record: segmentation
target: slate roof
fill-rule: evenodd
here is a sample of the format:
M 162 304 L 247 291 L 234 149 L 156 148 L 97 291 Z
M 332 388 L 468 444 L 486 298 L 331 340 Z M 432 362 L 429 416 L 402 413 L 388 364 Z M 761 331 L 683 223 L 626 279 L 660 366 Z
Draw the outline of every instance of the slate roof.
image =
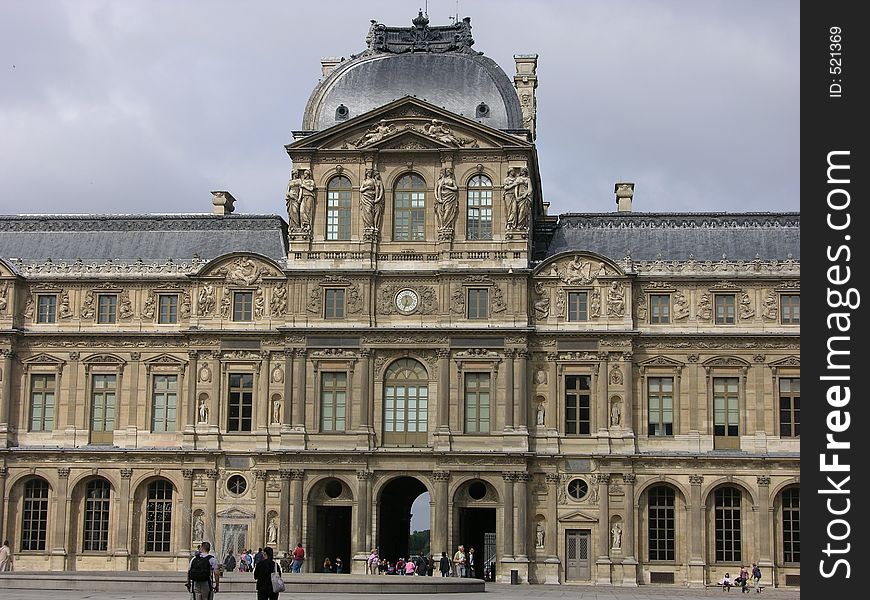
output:
M 36 215 L 0 216 L 0 258 L 36 262 L 80 259 L 84 261 L 127 260 L 158 261 L 191 259 L 196 256 L 207 260 L 231 252 L 242 251 L 258 253 L 277 261 L 286 257 L 286 224 L 281 217 L 274 215 L 235 215 L 185 214 L 181 215 Z
M 567 251 L 584 250 L 594 252 L 617 261 L 628 255 L 634 260 L 689 260 L 718 260 L 724 257 L 729 260 L 751 260 L 757 257 L 763 260 L 800 259 L 800 214 L 795 212 L 784 213 L 572 213 L 561 215 L 557 227 L 548 247 L 547 257 Z

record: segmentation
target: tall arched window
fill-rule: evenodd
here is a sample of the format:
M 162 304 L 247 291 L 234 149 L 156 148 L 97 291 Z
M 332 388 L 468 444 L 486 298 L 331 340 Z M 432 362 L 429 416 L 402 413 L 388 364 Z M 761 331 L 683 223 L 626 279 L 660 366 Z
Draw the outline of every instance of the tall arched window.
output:
M 489 177 L 482 175 L 476 175 L 469 180 L 467 188 L 467 200 L 466 239 L 471 240 L 492 240 L 492 183 Z
M 29 550 L 34 551 L 46 549 L 46 539 L 49 496 L 49 487 L 47 482 L 40 478 L 33 478 L 24 483 L 24 488 L 21 527 L 21 550 Z
M 673 489 L 667 486 L 657 486 L 650 489 L 648 493 L 648 525 L 649 561 L 675 561 L 675 493 Z
M 87 483 L 85 493 L 84 518 L 82 551 L 105 552 L 108 547 L 109 515 L 110 503 L 110 486 L 108 482 L 102 479 L 93 479 Z
M 384 444 L 425 445 L 427 440 L 428 384 L 428 376 L 422 364 L 413 359 L 406 358 L 395 361 L 386 371 L 384 381 Z
M 715 545 L 715 562 L 741 562 L 742 558 L 741 549 L 741 491 L 732 487 L 721 487 L 714 492 Z
M 401 177 L 396 183 L 394 196 L 393 227 L 393 239 L 399 241 L 425 241 L 425 199 L 426 193 L 424 180 L 416 174 L 408 174 Z
M 145 552 L 167 552 L 171 551 L 172 507 L 173 485 L 168 481 L 160 479 L 151 482 L 148 486 L 145 529 L 146 537 Z
M 783 558 L 784 562 L 789 563 L 800 563 L 800 505 L 799 488 L 790 488 L 782 492 L 782 536 Z
M 351 197 L 352 185 L 350 180 L 344 176 L 336 176 L 331 179 L 327 186 L 326 240 L 351 240 Z

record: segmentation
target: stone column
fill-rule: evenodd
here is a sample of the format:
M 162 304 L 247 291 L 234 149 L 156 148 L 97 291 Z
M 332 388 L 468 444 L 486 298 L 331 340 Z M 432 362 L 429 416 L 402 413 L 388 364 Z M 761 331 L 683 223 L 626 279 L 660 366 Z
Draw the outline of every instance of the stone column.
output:
M 67 537 L 69 508 L 71 501 L 68 491 L 68 481 L 70 473 L 70 467 L 62 467 L 57 469 L 58 483 L 55 497 L 56 507 L 56 513 L 54 518 L 53 545 L 50 562 L 51 570 L 67 570 L 66 559 L 67 554 L 66 547 Z
M 507 349 L 504 354 L 505 356 L 505 390 L 504 395 L 505 401 L 504 422 L 504 431 L 513 431 L 514 427 L 514 407 L 515 403 L 514 372 L 514 359 L 516 355 L 516 350 L 512 349 Z
M 303 482 L 305 471 L 300 469 L 292 469 L 290 472 L 291 479 L 290 486 L 290 513 L 289 536 L 289 545 L 291 549 L 296 547 L 296 544 L 302 542 Z
M 4 466 L 0 466 L 0 531 L 5 532 L 5 518 L 7 505 L 6 504 L 6 482 L 8 474 L 8 468 Z
M 516 479 L 516 472 L 503 472 L 502 475 L 504 483 L 504 521 L 503 525 L 504 529 L 503 534 L 503 558 L 513 557 L 514 549 L 514 520 L 515 512 L 514 491 L 514 483 Z
M 131 352 L 128 374 L 128 392 L 125 399 L 123 395 L 123 390 L 119 390 L 117 397 L 117 403 L 116 411 L 119 418 L 118 425 L 121 425 L 120 415 L 122 405 L 126 404 L 127 422 L 126 430 L 128 434 L 135 436 L 138 428 L 139 396 L 139 371 L 141 356 L 141 352 Z
M 757 476 L 757 483 L 759 491 L 759 504 L 756 517 L 759 521 L 756 528 L 759 536 L 758 541 L 758 563 L 761 568 L 773 566 L 771 551 L 771 529 L 773 522 L 773 508 L 770 502 L 770 486 L 771 480 L 770 476 L 762 475 L 764 476 Z
M 210 531 L 215 538 L 217 537 L 216 508 L 216 500 L 217 496 L 216 491 L 217 480 L 219 479 L 219 472 L 215 469 L 206 470 L 207 481 L 206 502 L 206 513 L 204 516 L 204 528 L 207 536 Z M 217 543 L 216 539 L 211 540 L 213 546 Z
M 544 542 L 545 552 L 548 558 L 554 558 L 558 563 L 558 542 L 557 538 L 558 534 L 558 488 L 561 482 L 560 474 L 556 473 L 547 473 L 545 477 L 547 488 L 547 501 L 549 509 L 549 514 L 545 531 L 545 540 Z
M 305 431 L 305 398 L 306 386 L 305 382 L 306 378 L 306 357 L 307 353 L 306 349 L 300 348 L 295 351 L 296 358 L 295 360 L 293 382 L 293 421 L 294 429 L 301 431 Z
M 2 357 L 2 380 L 0 380 L 0 432 L 4 437 L 0 442 L 0 447 L 7 447 L 11 445 L 8 438 L 11 400 L 12 367 L 14 351 L 10 350 L 0 350 L 0 357 Z
M 609 498 L 609 490 L 610 474 L 597 474 L 599 504 L 598 527 L 598 557 L 596 561 L 596 566 L 597 570 L 596 579 L 597 583 L 602 584 L 611 584 L 611 579 L 610 564 L 611 566 L 610 551 Z
M 515 413 L 514 424 L 515 428 L 523 431 L 527 431 L 528 414 L 528 378 L 527 373 L 528 367 L 529 351 L 525 349 L 521 349 L 517 351 L 517 359 L 515 363 L 516 374 L 515 381 L 518 393 L 514 400 L 514 407 Z
M 359 430 L 364 433 L 368 434 L 372 433 L 372 429 L 370 417 L 371 393 L 371 358 L 374 351 L 368 348 L 364 348 L 359 351 L 360 361 L 359 402 L 360 419 L 359 424 Z
M 179 550 L 179 554 L 183 553 L 188 557 L 192 551 L 192 534 L 191 530 L 193 515 L 192 503 L 193 499 L 193 483 L 195 472 L 193 469 L 183 469 L 182 507 L 181 530 L 182 544 L 178 546 Z
M 448 557 L 452 558 L 451 549 L 448 538 L 449 490 L 449 483 L 450 473 L 447 471 L 433 471 L 433 478 L 435 483 L 433 509 L 432 531 L 430 548 L 434 557 L 440 557 L 441 551 L 447 551 Z
M 357 502 L 356 529 L 353 538 L 353 549 L 354 553 L 352 571 L 357 574 L 364 574 L 370 548 L 367 547 L 367 531 L 370 520 L 370 507 L 368 503 L 370 482 L 373 476 L 373 472 L 366 470 L 358 470 L 356 474 L 358 483 L 356 494 Z
M 291 551 L 289 531 L 290 525 L 290 486 L 292 471 L 288 469 L 280 469 L 279 476 L 281 480 L 281 486 L 279 506 L 279 524 L 278 551 Z
M 189 360 L 189 369 L 187 385 L 186 404 L 184 430 L 185 433 L 190 434 L 194 433 L 195 425 L 197 421 L 197 407 L 196 388 L 199 377 L 198 364 L 198 352 L 194 350 L 188 352 Z
M 622 562 L 623 568 L 623 575 L 622 586 L 637 586 L 637 574 L 638 562 L 635 556 L 635 542 L 636 538 L 635 523 L 635 492 L 636 474 L 626 472 L 623 476 L 625 495 L 624 499 L 625 505 L 625 526 L 623 534 L 623 548 L 624 558 Z
M 129 556 L 130 537 L 129 530 L 129 513 L 131 480 L 133 473 L 133 469 L 123 467 L 120 471 L 121 480 L 118 492 L 118 498 L 117 533 L 114 554 L 116 556 L 125 557 Z
M 701 503 L 701 489 L 704 479 L 702 475 L 690 475 L 689 479 L 691 486 L 689 512 L 690 519 L 689 528 L 689 584 L 694 587 L 703 587 L 705 583 L 705 565 L 702 541 L 703 525 L 703 507 Z
M 450 382 L 449 363 L 450 349 L 436 349 L 436 353 L 438 370 L 437 421 L 438 432 L 449 433 L 450 429 L 449 416 L 449 388 Z
M 555 352 L 548 352 L 546 355 L 548 366 L 548 377 L 547 386 L 548 396 L 546 404 L 545 417 L 545 426 L 549 429 L 557 430 L 560 424 L 559 411 L 558 407 L 562 405 L 561 399 L 559 398 L 560 382 L 560 377 L 561 373 L 557 362 L 559 354 Z
M 527 535 L 528 517 L 528 483 L 530 479 L 529 473 L 525 472 L 518 472 L 516 475 L 515 494 L 516 510 L 516 527 L 514 537 L 514 554 L 516 559 L 522 561 L 528 561 L 527 551 L 528 533 Z
M 624 352 L 622 356 L 623 361 L 624 379 L 624 397 L 623 406 L 622 427 L 632 431 L 634 430 L 634 417 L 633 400 L 634 384 L 632 354 L 631 352 Z
M 254 526 L 254 545 L 260 547 L 266 545 L 265 527 L 266 507 L 266 485 L 267 471 L 263 469 L 255 469 L 251 471 L 255 475 L 256 510 Z
M 253 431 L 260 431 L 265 434 L 268 430 L 268 426 L 271 421 L 271 403 L 269 395 L 269 391 L 271 380 L 271 353 L 264 350 L 261 354 L 261 365 L 259 371 L 257 394 L 253 400 L 254 408 L 252 416 L 254 425 Z
M 294 349 L 284 349 L 284 385 L 283 396 L 282 419 L 282 432 L 289 431 L 292 427 L 293 419 L 292 410 L 293 379 L 293 361 Z M 286 536 L 286 529 L 284 534 Z
M 607 435 L 606 431 L 608 430 L 610 420 L 609 415 L 608 380 L 608 370 L 609 366 L 608 353 L 602 351 L 598 356 L 599 363 L 593 375 L 594 383 L 593 388 L 597 393 L 597 399 L 598 407 L 596 412 L 597 426 L 600 435 Z

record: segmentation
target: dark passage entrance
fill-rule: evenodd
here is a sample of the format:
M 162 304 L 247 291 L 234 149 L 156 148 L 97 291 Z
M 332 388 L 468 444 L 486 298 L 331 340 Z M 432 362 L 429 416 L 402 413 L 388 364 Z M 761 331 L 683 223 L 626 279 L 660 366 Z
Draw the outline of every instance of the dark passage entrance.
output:
M 465 546 L 466 552 L 471 548 L 475 549 L 476 564 L 474 577 L 482 578 L 485 564 L 496 560 L 495 553 L 496 519 L 496 508 L 458 508 L 459 522 L 459 537 L 454 546 L 461 544 Z M 452 552 L 455 552 L 455 548 L 451 548 Z
M 387 484 L 381 493 L 378 505 L 378 545 L 380 557 L 393 562 L 400 557 L 408 559 L 409 555 L 409 537 L 411 533 L 411 508 L 416 498 L 428 490 L 423 483 L 412 477 L 400 477 Z
M 344 573 L 348 573 L 352 562 L 351 549 L 351 526 L 352 506 L 318 506 L 317 511 L 317 526 L 315 536 L 314 559 L 313 572 L 321 572 L 325 558 L 329 556 L 330 562 L 334 565 L 336 557 L 340 557 L 343 563 Z

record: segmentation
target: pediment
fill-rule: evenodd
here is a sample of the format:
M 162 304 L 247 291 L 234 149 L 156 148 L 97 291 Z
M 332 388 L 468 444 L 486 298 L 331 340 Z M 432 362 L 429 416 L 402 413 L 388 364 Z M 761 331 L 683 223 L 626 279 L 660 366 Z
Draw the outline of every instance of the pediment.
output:
M 112 354 L 99 353 L 97 354 L 93 354 L 81 360 L 85 364 L 105 364 L 120 365 L 125 364 L 126 361 L 119 357 Z
M 61 366 L 65 364 L 65 362 L 59 358 L 45 353 L 40 353 L 33 356 L 20 360 L 23 365 L 46 365 Z
M 559 522 L 597 522 L 598 518 L 583 511 L 577 510 L 561 516 L 558 518 Z
M 684 366 L 684 363 L 678 361 L 668 357 L 659 355 L 650 358 L 639 363 L 638 366 L 643 367 L 669 367 L 680 368 Z
M 714 357 L 709 359 L 702 364 L 706 367 L 749 367 L 751 363 L 741 358 L 733 356 L 720 356 L 718 357 Z
M 556 279 L 567 285 L 589 285 L 600 277 L 619 277 L 624 275 L 623 271 L 613 262 L 601 256 L 586 252 L 574 252 L 569 254 L 564 254 L 549 261 L 539 266 L 535 275 L 536 278 L 549 278 Z
M 237 507 L 233 507 L 217 513 L 217 517 L 224 519 L 237 519 L 241 520 L 246 519 L 253 519 L 257 516 L 252 512 L 246 511 Z
M 264 278 L 275 277 L 283 277 L 279 266 L 267 258 L 255 255 L 237 253 L 218 258 L 205 265 L 197 275 L 199 276 L 218 277 L 223 279 L 226 285 L 243 286 L 251 286 L 261 283 Z
M 16 271 L 12 267 L 12 266 L 7 263 L 2 259 L 0 259 L 0 277 L 12 277 L 17 275 Z
M 392 149 L 454 149 L 520 147 L 532 147 L 528 141 L 455 114 L 413 97 L 405 97 L 343 123 L 305 137 L 287 146 L 288 154 L 297 149 L 340 150 Z
M 769 365 L 771 367 L 800 367 L 800 356 L 789 356 L 778 360 L 770 362 Z
M 148 367 L 159 366 L 183 367 L 187 362 L 169 354 L 160 354 L 160 355 L 146 359 L 143 361 Z

